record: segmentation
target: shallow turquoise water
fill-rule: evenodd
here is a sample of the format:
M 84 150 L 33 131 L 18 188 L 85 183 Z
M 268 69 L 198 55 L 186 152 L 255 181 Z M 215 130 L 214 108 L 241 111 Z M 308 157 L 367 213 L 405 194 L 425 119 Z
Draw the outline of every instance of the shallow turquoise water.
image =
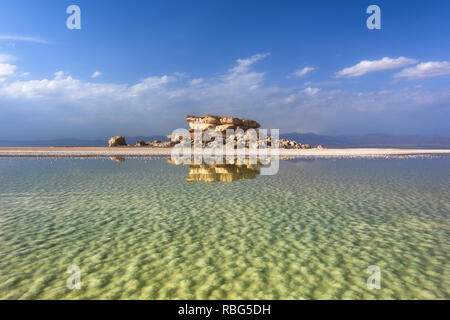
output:
M 277 175 L 225 183 L 186 182 L 189 168 L 168 164 L 166 159 L 128 159 L 121 164 L 107 159 L 46 159 L 0 158 L 0 299 L 101 299 L 105 298 L 124 299 L 338 299 L 410 298 L 450 299 L 449 267 L 450 249 L 450 158 L 437 156 L 430 159 L 318 159 L 282 161 Z M 381 289 L 368 289 L 366 270 L 372 264 L 381 269 Z M 69 290 L 65 282 L 72 275 L 66 272 L 70 265 L 79 266 L 81 273 L 81 290 Z

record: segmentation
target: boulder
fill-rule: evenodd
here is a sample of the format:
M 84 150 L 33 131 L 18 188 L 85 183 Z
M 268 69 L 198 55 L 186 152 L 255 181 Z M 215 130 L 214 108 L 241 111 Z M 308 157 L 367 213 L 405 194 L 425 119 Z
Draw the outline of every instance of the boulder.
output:
M 111 137 L 108 142 L 109 147 L 126 146 L 127 144 L 124 136 L 114 136 L 116 137 Z
M 154 140 L 146 143 L 148 144 L 146 145 L 153 147 L 166 148 L 171 147 L 177 143 L 175 143 L 170 141 L 166 141 Z
M 143 140 L 139 140 L 136 142 L 136 146 L 138 147 L 147 146 L 147 143 Z
M 300 143 L 297 142 L 297 141 L 285 139 L 281 139 L 277 142 L 279 142 L 279 148 L 290 149 L 298 149 L 302 148 Z

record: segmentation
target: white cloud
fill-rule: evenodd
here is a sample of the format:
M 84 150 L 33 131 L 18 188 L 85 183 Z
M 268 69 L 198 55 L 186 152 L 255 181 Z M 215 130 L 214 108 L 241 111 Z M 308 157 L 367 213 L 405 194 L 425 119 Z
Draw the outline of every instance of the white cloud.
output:
M 10 64 L 9 63 L 14 61 L 18 59 L 14 56 L 9 54 L 4 54 L 0 53 L 0 76 L 10 76 L 14 74 L 17 68 L 17 66 Z
M 102 73 L 100 71 L 96 70 L 91 76 L 92 78 L 96 78 L 102 75 Z
M 414 59 L 404 58 L 406 57 L 401 57 L 394 59 L 387 57 L 385 57 L 380 60 L 371 60 L 373 61 L 364 60 L 355 65 L 351 67 L 346 68 L 336 73 L 336 77 L 349 77 L 347 78 L 357 77 L 361 76 L 370 72 L 380 71 L 394 69 L 417 63 L 418 61 Z
M 302 91 L 310 95 L 314 95 L 321 91 L 321 89 L 319 88 L 313 88 L 309 87 L 305 89 Z
M 14 56 L 9 54 L 4 54 L 0 53 L 0 63 L 7 63 L 12 62 L 17 60 L 18 59 Z
M 195 78 L 191 80 L 190 79 L 190 84 L 193 85 L 199 85 L 203 83 L 204 81 L 204 79 L 202 78 Z
M 115 101 L 131 99 L 143 99 L 144 103 L 149 96 L 164 96 L 171 99 L 184 95 L 191 95 L 196 98 L 196 91 L 202 87 L 206 87 L 203 95 L 214 96 L 226 96 L 233 95 L 238 96 L 240 91 L 245 95 L 251 95 L 250 90 L 257 89 L 264 79 L 264 74 L 249 71 L 252 64 L 269 54 L 259 54 L 247 59 L 237 59 L 237 66 L 225 74 L 216 78 L 212 78 L 207 83 L 204 78 L 186 79 L 191 86 L 168 90 L 167 85 L 185 78 L 185 74 L 176 72 L 172 75 L 154 76 L 148 77 L 131 86 L 119 84 L 96 83 L 84 82 L 67 75 L 62 71 L 54 72 L 54 79 L 49 79 L 22 81 L 16 81 L 1 88 L 0 95 L 17 98 L 33 99 L 37 98 L 66 99 L 72 101 L 87 99 L 94 99 L 101 96 L 107 100 L 111 99 Z M 200 87 L 194 85 L 204 84 Z
M 35 37 L 26 36 L 10 35 L 0 35 L 0 40 L 1 40 L 20 41 L 38 43 L 43 44 L 49 44 L 49 42 L 45 40 Z
M 118 97 L 126 86 L 113 84 L 100 84 L 85 82 L 75 79 L 70 76 L 65 76 L 64 72 L 59 71 L 54 74 L 54 79 L 31 80 L 25 81 L 17 81 L 9 83 L 0 90 L 0 97 L 6 97 L 14 99 L 19 99 L 32 100 L 41 99 L 52 100 L 58 103 L 64 103 L 78 101 L 89 98 L 94 100 L 101 98 L 106 98 L 110 95 L 113 100 Z
M 14 65 L 8 64 L 0 64 L 0 76 L 8 76 L 13 75 L 15 71 L 18 68 Z
M 58 71 L 54 73 L 54 75 L 55 79 L 59 80 L 63 78 L 65 74 L 64 73 L 63 71 Z
M 302 77 L 308 73 L 316 69 L 313 67 L 304 67 L 306 68 L 296 70 L 296 71 L 289 75 L 289 77 L 295 77 L 297 78 Z
M 176 81 L 176 78 L 172 76 L 165 75 L 160 77 L 156 76 L 150 77 L 144 79 L 139 83 L 129 88 L 129 90 L 133 96 L 137 95 L 138 93 L 158 89 L 168 84 L 168 83 Z
M 174 72 L 173 75 L 180 78 L 184 78 L 188 76 L 187 75 L 186 73 L 178 72 Z
M 436 77 L 446 75 L 450 75 L 450 62 L 444 61 L 439 62 L 424 62 L 417 65 L 413 67 L 406 68 L 393 76 L 396 78 L 405 78 L 409 80 L 412 80 L 425 78 Z
M 261 54 L 256 54 L 249 58 L 245 59 L 238 59 L 237 62 L 237 66 L 233 67 L 230 71 L 232 73 L 243 73 L 247 72 L 251 65 L 264 58 L 271 54 L 269 53 L 265 53 Z

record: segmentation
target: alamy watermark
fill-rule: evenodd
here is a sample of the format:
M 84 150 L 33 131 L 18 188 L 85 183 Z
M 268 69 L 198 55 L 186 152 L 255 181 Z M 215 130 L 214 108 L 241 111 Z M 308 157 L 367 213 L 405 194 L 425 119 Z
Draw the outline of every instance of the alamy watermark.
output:
M 81 289 L 81 271 L 79 266 L 75 265 L 71 265 L 67 268 L 66 272 L 71 274 L 67 279 L 66 283 L 68 290 L 72 290 L 76 289 L 77 290 Z
M 66 19 L 66 25 L 69 30 L 72 30 L 77 29 L 77 30 L 81 29 L 81 10 L 79 6 L 77 5 L 71 5 L 67 7 L 66 12 L 66 13 L 71 15 Z
M 66 21 L 66 25 L 69 30 L 75 30 L 73 29 L 80 30 L 81 28 L 81 8 L 77 5 L 71 5 L 66 8 L 66 13 L 70 15 Z M 377 5 L 371 5 L 366 8 L 366 13 L 371 15 L 366 19 L 366 24 L 367 28 L 371 30 L 376 29 L 381 29 L 381 8 Z
M 381 287 L 381 270 L 378 266 L 374 265 L 372 265 L 367 268 L 366 273 L 367 273 L 371 274 L 367 280 L 367 288 L 370 289 L 380 289 Z
M 381 10 L 379 6 L 375 5 L 371 5 L 367 8 L 366 12 L 367 14 L 371 14 L 367 19 L 366 24 L 367 28 L 371 30 L 376 29 L 381 29 Z

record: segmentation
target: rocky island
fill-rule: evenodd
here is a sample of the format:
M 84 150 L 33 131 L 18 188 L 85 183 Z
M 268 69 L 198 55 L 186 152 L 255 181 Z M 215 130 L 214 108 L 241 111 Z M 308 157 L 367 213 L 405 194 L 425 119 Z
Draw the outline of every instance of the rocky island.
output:
M 239 132 L 229 137 L 235 142 L 246 138 L 245 133 L 250 129 L 255 130 L 255 131 L 259 139 L 259 132 L 260 124 L 254 120 L 228 116 L 221 116 L 209 115 L 203 116 L 187 115 L 186 120 L 189 126 L 188 130 L 191 135 L 191 143 L 193 143 L 194 137 L 194 131 L 198 130 L 202 132 L 211 131 L 222 135 L 223 139 L 223 144 L 227 142 L 226 130 L 234 130 Z M 155 140 L 147 142 L 139 139 L 134 147 L 150 147 L 169 148 L 181 142 L 182 137 L 169 135 L 167 137 L 170 141 L 165 141 Z M 311 149 L 310 144 L 303 144 L 293 140 L 283 139 L 279 139 L 278 142 L 280 148 L 285 149 Z M 108 142 L 108 147 L 128 146 L 124 136 L 116 136 L 111 138 Z M 274 141 L 270 136 L 265 137 L 267 146 L 271 146 Z M 212 141 L 205 143 L 204 147 L 210 143 L 214 143 L 214 138 Z M 325 148 L 320 144 L 317 148 L 321 149 Z

